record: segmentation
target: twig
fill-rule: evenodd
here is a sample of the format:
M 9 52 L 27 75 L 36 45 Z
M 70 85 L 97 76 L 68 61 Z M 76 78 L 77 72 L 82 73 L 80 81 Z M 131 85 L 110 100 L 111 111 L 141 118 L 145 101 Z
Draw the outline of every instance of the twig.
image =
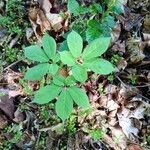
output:
M 55 126 L 44 128 L 38 130 L 40 131 L 44 131 L 45 132 L 49 130 L 54 131 L 57 129 L 59 129 L 63 124 L 64 123 L 60 123 Z
M 38 150 L 39 140 L 40 140 L 41 132 L 39 131 L 36 143 L 35 148 L 35 150 Z
M 126 84 L 116 75 L 116 77 L 121 83 L 124 87 L 130 89 L 128 88 L 133 89 L 139 86 L 130 86 Z M 137 91 L 136 94 L 140 96 L 144 99 L 150 102 L 150 99 L 146 97 L 141 94 L 140 95 Z M 149 86 L 148 84 L 147 86 Z
M 10 68 L 14 65 L 20 62 L 21 61 L 22 61 L 22 59 L 17 61 L 15 62 L 14 62 L 6 67 L 6 68 L 3 69 L 3 71 L 5 71 Z

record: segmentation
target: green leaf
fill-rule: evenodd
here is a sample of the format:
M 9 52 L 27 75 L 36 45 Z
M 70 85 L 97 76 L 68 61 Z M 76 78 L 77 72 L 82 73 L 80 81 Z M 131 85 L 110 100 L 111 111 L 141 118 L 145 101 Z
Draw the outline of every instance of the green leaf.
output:
M 81 108 L 86 108 L 90 106 L 88 97 L 87 96 L 85 92 L 86 91 L 84 91 L 77 87 L 73 86 L 74 87 L 70 87 L 68 90 L 72 98 L 78 106 L 83 107 Z
M 110 29 L 114 27 L 116 24 L 114 19 L 115 18 L 109 15 L 108 15 L 104 17 L 102 21 L 102 26 L 107 29 L 109 29 L 110 27 Z
M 40 79 L 48 72 L 49 64 L 47 63 L 42 63 L 44 64 L 39 64 L 33 67 L 28 69 L 25 75 L 25 79 L 28 80 L 34 81 L 38 80 L 42 80 Z
M 70 12 L 75 16 L 79 15 L 80 11 L 80 7 L 79 3 L 75 0 L 68 0 L 68 4 L 67 7 Z
M 92 138 L 96 141 L 97 141 L 103 138 L 105 134 L 105 133 L 101 128 L 99 129 L 94 129 L 90 131 L 90 134 Z
M 77 32 L 73 31 L 72 32 L 68 34 L 67 39 L 67 43 L 70 51 L 72 55 L 76 58 L 78 58 L 81 54 L 83 47 L 83 42 L 82 38 Z
M 49 64 L 48 74 L 49 72 L 51 75 L 55 75 L 57 72 L 59 68 L 60 67 L 56 64 Z
M 54 56 L 56 52 L 56 43 L 54 39 L 46 33 L 43 37 L 42 40 L 42 44 L 43 48 L 49 59 L 52 59 Z
M 116 1 L 112 7 L 111 6 L 110 11 L 118 15 L 124 12 L 124 8 L 122 2 L 124 1 L 122 0 L 116 0 Z
M 55 106 L 55 109 L 57 114 L 63 121 L 68 118 L 69 118 L 70 114 L 72 113 L 73 107 L 73 101 L 68 91 L 66 90 L 65 90 L 61 92 L 60 96 L 59 96 Z
M 112 73 L 114 70 L 115 72 L 115 69 L 112 64 L 108 61 L 104 59 L 95 59 L 97 60 L 92 60 L 94 61 L 89 64 L 89 69 L 90 69 L 94 72 L 98 74 L 101 74 L 106 75 Z
M 86 33 L 86 39 L 89 43 L 90 42 L 100 37 L 101 37 L 102 33 L 102 28 L 101 30 L 100 22 L 99 22 L 96 20 L 90 20 L 89 19 L 87 28 Z
M 110 37 L 102 37 L 100 38 L 99 38 L 91 42 L 85 49 L 83 53 L 83 55 L 82 55 L 84 60 L 87 60 L 100 56 L 107 50 L 110 43 Z
M 43 50 L 38 46 L 36 45 L 32 45 L 34 46 L 30 46 L 23 49 L 25 49 L 25 57 L 26 57 L 31 60 L 41 62 L 48 62 L 49 60 L 49 59 L 45 54 Z
M 81 66 L 80 65 L 76 65 L 72 67 L 72 74 L 76 80 L 81 82 L 84 83 L 87 79 L 87 70 Z
M 69 76 L 65 79 L 65 84 L 68 86 L 74 85 L 76 82 L 75 78 L 71 75 Z
M 39 89 L 40 90 L 36 91 L 35 96 L 33 102 L 40 104 L 45 104 L 49 102 L 58 96 L 59 93 L 61 92 L 62 88 L 53 84 L 49 85 L 48 85 Z
M 60 52 L 60 58 L 63 64 L 68 64 L 66 65 L 71 66 L 75 65 L 75 59 L 70 52 L 66 51 L 62 51 L 64 52 Z
M 67 44 L 67 40 L 63 41 L 60 45 L 59 50 L 60 52 L 65 51 L 69 51 L 68 45 Z
M 53 78 L 53 83 L 59 86 L 64 86 L 65 78 L 63 76 L 59 75 L 55 76 Z
M 60 54 L 58 53 L 52 58 L 53 62 L 53 63 L 57 63 L 60 59 Z
M 89 8 L 90 13 L 94 13 L 94 14 L 98 13 L 102 13 L 103 10 L 101 5 L 97 3 L 94 3 L 90 5 Z

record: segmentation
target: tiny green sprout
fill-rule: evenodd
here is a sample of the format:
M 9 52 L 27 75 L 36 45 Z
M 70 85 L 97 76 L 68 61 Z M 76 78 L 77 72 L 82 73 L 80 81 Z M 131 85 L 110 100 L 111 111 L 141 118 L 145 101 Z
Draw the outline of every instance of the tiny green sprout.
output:
M 149 146 L 150 144 L 150 135 L 147 136 L 147 142 Z
M 100 128 L 98 129 L 94 129 L 90 130 L 90 133 L 89 133 L 94 140 L 97 141 L 103 138 L 106 133 L 107 132 Z
M 131 84 L 135 85 L 137 81 L 137 76 L 135 74 L 131 74 L 127 76 L 129 77 L 128 78 L 131 83 Z
M 97 39 L 92 42 L 84 49 L 83 48 L 83 41 L 81 37 L 77 32 L 73 31 L 68 35 L 67 39 L 67 43 L 69 48 L 69 51 L 64 51 L 60 52 L 60 58 L 62 62 L 63 63 L 71 67 L 71 71 L 74 78 L 78 81 L 82 83 L 83 83 L 87 80 L 88 76 L 88 74 L 87 76 L 88 71 L 92 71 L 95 73 L 105 75 L 112 73 L 115 70 L 112 64 L 108 61 L 99 57 L 107 50 L 110 43 L 110 37 L 102 37 Z

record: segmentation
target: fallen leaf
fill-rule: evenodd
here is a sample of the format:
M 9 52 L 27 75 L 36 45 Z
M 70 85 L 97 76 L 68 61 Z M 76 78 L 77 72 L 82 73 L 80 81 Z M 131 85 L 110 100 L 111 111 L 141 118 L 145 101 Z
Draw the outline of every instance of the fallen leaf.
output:
M 34 8 L 36 7 L 30 8 L 29 13 L 29 19 L 31 23 L 36 36 L 38 40 L 41 40 L 41 38 L 44 32 L 49 31 L 60 32 L 61 30 L 63 31 L 67 29 L 68 25 L 68 19 L 70 15 L 68 12 L 64 12 L 64 16 L 66 17 L 62 17 L 59 13 L 51 13 L 52 5 L 50 1 L 48 0 L 42 0 L 44 1 L 38 0 L 40 7 L 41 8 Z
M 11 119 L 15 118 L 14 117 L 15 107 L 13 102 L 13 98 L 9 98 L 9 96 L 7 95 L 3 95 L 5 96 L 1 96 L 0 99 L 0 110 L 2 110 L 6 116 L 10 118 Z
M 120 71 L 121 69 L 124 70 L 127 66 L 127 61 L 126 60 L 122 58 L 123 59 L 120 59 L 117 63 L 117 67 Z
M 135 64 L 141 61 L 145 58 L 145 56 L 143 52 L 143 47 L 141 39 L 139 38 L 136 39 L 132 37 L 133 38 L 128 38 L 130 39 L 126 40 L 126 50 L 128 55 L 129 63 L 130 64 Z
M 130 144 L 128 148 L 128 150 L 144 150 L 138 145 L 134 144 Z
M 123 107 L 121 111 L 117 113 L 118 118 L 119 122 L 120 127 L 121 126 L 124 133 L 130 140 L 134 140 L 138 135 L 139 131 L 139 129 L 141 129 L 142 122 L 138 119 L 142 119 L 144 117 L 144 113 L 146 109 L 144 105 L 145 104 L 141 104 L 133 110 L 131 110 L 127 108 Z
M 146 14 L 146 16 L 144 18 L 144 33 L 150 34 L 150 13 Z
M 0 129 L 4 129 L 7 125 L 8 124 L 8 120 L 7 119 L 4 115 L 0 114 Z
M 111 132 L 114 143 L 119 146 L 122 150 L 125 150 L 127 147 L 127 139 L 121 128 L 117 127 L 119 128 L 114 127 L 110 127 Z
M 46 13 L 50 13 L 51 7 L 52 9 L 52 5 L 50 1 L 51 0 L 38 0 L 38 2 L 40 6 L 44 11 Z

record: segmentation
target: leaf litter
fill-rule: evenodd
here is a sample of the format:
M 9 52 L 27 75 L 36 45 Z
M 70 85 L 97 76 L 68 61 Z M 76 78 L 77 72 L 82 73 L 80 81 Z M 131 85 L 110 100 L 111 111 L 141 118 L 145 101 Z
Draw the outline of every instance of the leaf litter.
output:
M 19 84 L 19 79 L 22 78 L 22 74 L 16 72 L 11 69 L 6 69 L 2 75 L 0 89 L 0 93 L 4 93 L 0 97 L 0 129 L 5 129 L 10 122 L 14 129 L 14 131 L 8 131 L 4 133 L 0 131 L 0 135 L 5 138 L 0 139 L 0 144 L 5 139 L 13 139 L 13 134 L 22 133 L 21 138 L 14 145 L 20 148 L 25 149 L 30 148 L 43 149 L 43 145 L 39 142 L 43 141 L 47 148 L 48 149 L 61 149 L 61 145 L 66 145 L 68 149 L 100 149 L 105 150 L 109 149 L 120 150 L 126 149 L 133 150 L 140 150 L 149 149 L 146 139 L 149 133 L 149 122 L 150 84 L 150 63 L 144 63 L 150 61 L 149 44 L 150 38 L 149 33 L 150 29 L 149 22 L 149 13 L 147 13 L 149 5 L 148 0 L 144 1 L 131 1 L 129 0 L 127 6 L 125 6 L 124 16 L 117 16 L 118 21 L 112 32 L 112 43 L 106 56 L 106 57 L 111 58 L 112 56 L 111 52 L 119 55 L 119 58 L 115 61 L 118 71 L 115 73 L 113 81 L 108 80 L 107 76 L 99 76 L 89 75 L 89 79 L 82 88 L 86 90 L 90 99 L 92 109 L 88 113 L 81 110 L 75 110 L 74 115 L 82 113 L 83 114 L 75 117 L 75 125 L 78 128 L 73 136 L 67 136 L 67 132 L 62 125 L 58 126 L 60 122 L 59 117 L 57 119 L 53 110 L 53 106 L 39 107 L 29 102 L 32 96 L 26 98 L 28 92 L 31 88 L 31 92 L 35 90 L 40 86 L 39 83 L 31 82 Z M 60 10 L 60 6 L 55 4 L 51 1 L 47 0 L 42 1 L 38 0 L 38 5 L 34 5 L 29 8 L 29 19 L 32 25 L 32 28 L 37 39 L 40 40 L 44 32 L 48 31 L 56 36 L 56 39 L 69 29 L 69 24 L 70 14 L 64 9 L 65 19 L 59 14 Z M 100 129 L 106 130 L 102 139 L 96 141 L 88 134 L 89 130 Z M 137 75 L 134 83 L 133 74 Z M 14 122 L 20 124 L 15 128 Z M 42 110 L 47 109 L 47 114 Z M 32 37 L 28 35 L 28 39 Z M 130 74 L 131 78 L 127 78 Z

